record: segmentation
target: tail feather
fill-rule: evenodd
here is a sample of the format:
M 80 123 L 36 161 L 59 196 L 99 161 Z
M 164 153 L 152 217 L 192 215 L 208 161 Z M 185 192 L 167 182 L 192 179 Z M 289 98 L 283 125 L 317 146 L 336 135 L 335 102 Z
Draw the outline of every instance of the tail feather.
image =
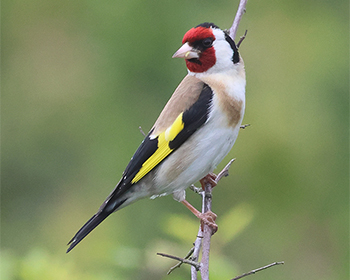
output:
M 81 241 L 95 228 L 104 220 L 111 214 L 121 207 L 127 200 L 127 198 L 121 198 L 119 189 L 120 181 L 115 188 L 107 198 L 101 206 L 97 213 L 88 220 L 74 236 L 68 243 L 67 245 L 70 245 L 66 252 L 67 253 L 69 252 Z
M 82 227 L 69 242 L 67 245 L 70 245 L 66 252 L 67 253 L 69 252 L 83 239 L 96 227 L 112 213 L 100 212 L 98 212 L 83 225 Z

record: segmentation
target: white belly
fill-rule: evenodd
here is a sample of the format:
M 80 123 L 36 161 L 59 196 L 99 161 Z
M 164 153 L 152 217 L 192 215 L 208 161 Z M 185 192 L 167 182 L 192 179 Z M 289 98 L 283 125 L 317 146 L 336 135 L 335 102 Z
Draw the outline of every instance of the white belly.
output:
M 192 184 L 196 182 L 214 170 L 219 163 L 221 162 L 231 149 L 238 135 L 241 123 L 241 121 L 234 127 L 223 126 L 223 120 L 214 113 L 205 125 L 197 131 L 177 150 L 172 154 L 157 168 L 156 175 L 154 179 L 154 187 L 153 194 L 164 195 L 182 191 Z

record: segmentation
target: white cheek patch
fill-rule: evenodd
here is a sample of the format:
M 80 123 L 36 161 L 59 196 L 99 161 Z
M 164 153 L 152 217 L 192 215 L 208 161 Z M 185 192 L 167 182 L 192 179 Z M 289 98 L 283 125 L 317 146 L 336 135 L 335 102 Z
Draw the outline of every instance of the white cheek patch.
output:
M 207 74 L 216 73 L 223 72 L 221 71 L 226 71 L 233 68 L 233 63 L 231 58 L 233 57 L 233 51 L 231 47 L 227 41 L 226 41 L 224 32 L 222 30 L 213 28 L 215 29 L 212 30 L 215 37 L 216 38 L 213 44 L 214 50 L 215 48 L 216 61 L 215 65 L 207 71 Z
M 225 36 L 222 30 L 214 28 L 213 27 L 212 31 L 217 41 L 218 40 L 225 40 Z

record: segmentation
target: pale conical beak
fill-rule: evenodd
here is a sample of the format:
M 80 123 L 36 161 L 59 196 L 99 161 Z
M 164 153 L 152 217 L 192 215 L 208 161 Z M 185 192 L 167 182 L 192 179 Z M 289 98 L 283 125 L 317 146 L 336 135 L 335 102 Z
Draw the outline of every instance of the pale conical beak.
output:
M 188 43 L 185 43 L 178 49 L 172 57 L 173 58 L 181 58 L 188 59 L 199 58 L 200 51 L 192 48 Z

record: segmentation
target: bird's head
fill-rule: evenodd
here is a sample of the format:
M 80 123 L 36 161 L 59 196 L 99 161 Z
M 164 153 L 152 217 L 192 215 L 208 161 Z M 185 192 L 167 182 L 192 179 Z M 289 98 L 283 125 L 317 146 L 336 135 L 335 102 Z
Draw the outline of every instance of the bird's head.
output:
M 212 72 L 210 73 L 225 71 L 235 66 L 240 60 L 238 50 L 234 42 L 230 36 L 213 23 L 203 23 L 191 29 L 184 35 L 181 48 L 172 56 L 174 57 L 179 57 L 185 59 L 188 70 L 193 73 L 197 73 Z

